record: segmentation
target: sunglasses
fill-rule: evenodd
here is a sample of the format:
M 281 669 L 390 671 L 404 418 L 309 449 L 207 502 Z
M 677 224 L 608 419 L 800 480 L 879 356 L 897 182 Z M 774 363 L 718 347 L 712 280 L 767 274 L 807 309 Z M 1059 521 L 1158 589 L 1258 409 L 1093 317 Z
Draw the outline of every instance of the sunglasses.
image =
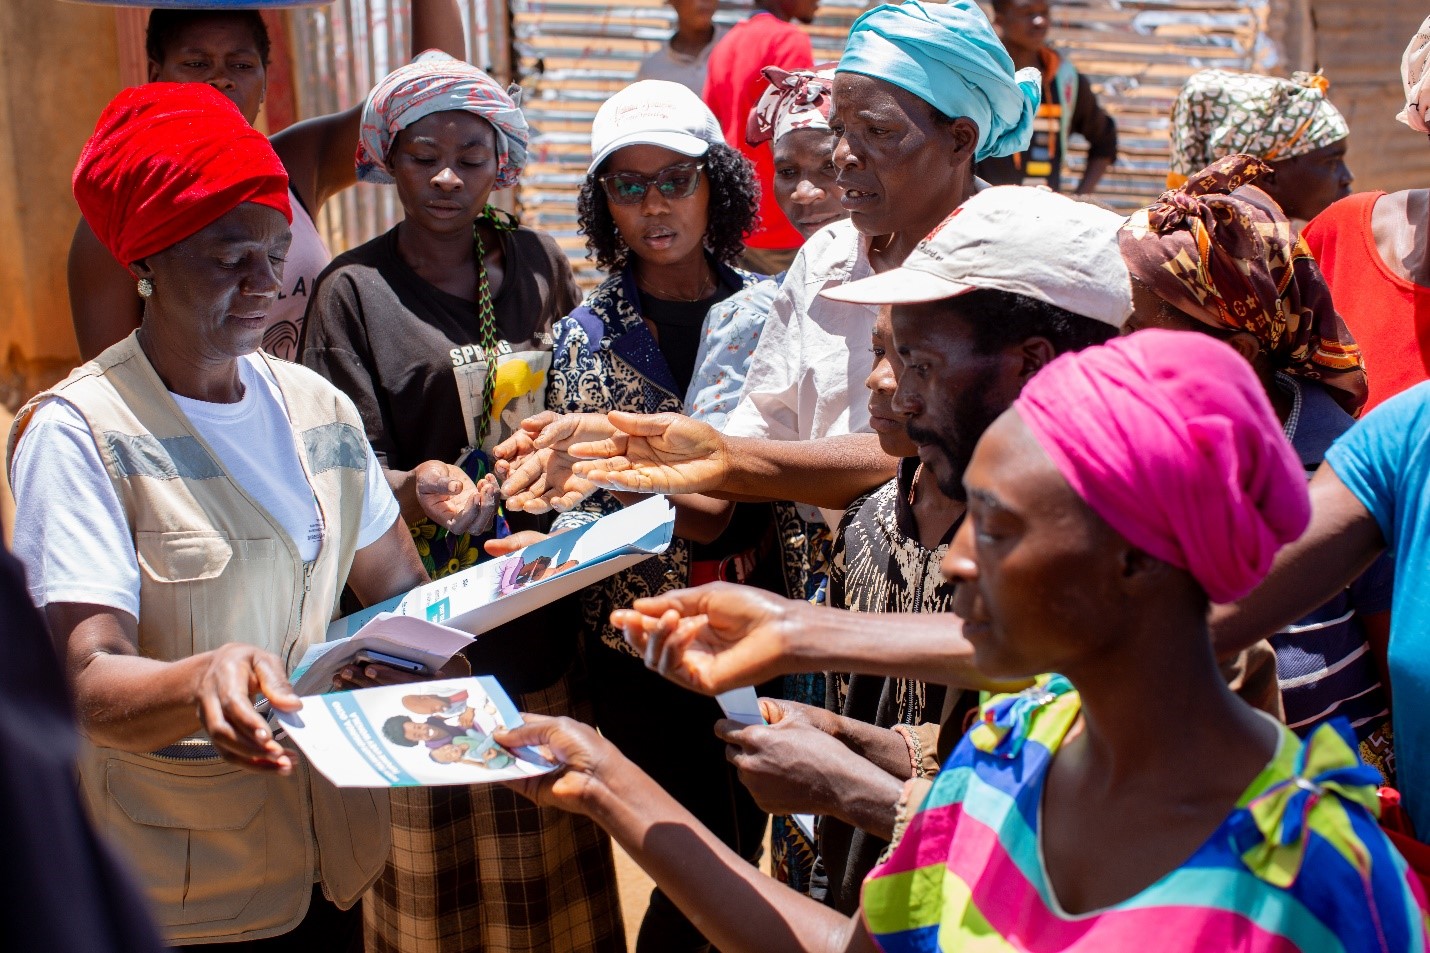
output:
M 672 165 L 651 176 L 633 172 L 620 172 L 601 175 L 598 179 L 610 200 L 617 205 L 637 205 L 643 202 L 650 188 L 654 187 L 664 199 L 682 199 L 690 197 L 697 189 L 700 173 L 704 166 L 703 162 Z

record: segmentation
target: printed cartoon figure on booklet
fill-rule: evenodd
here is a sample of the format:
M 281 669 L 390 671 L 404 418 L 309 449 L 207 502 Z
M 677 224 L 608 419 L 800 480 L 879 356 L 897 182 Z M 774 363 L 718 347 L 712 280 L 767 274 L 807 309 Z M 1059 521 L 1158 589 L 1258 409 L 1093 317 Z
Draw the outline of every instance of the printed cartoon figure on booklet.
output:
M 432 760 L 438 763 L 463 763 L 494 769 L 510 767 L 516 760 L 511 754 L 491 740 L 489 733 L 477 720 L 477 712 L 468 705 L 468 692 L 462 691 L 449 694 L 415 694 L 402 696 L 402 705 L 415 714 L 429 716 L 422 722 L 403 715 L 393 716 L 384 723 L 383 732 L 388 741 L 403 747 L 415 747 L 420 743 L 429 748 Z M 484 707 L 494 727 L 502 726 L 496 707 L 489 698 Z
M 512 558 L 502 569 L 498 588 L 499 595 L 505 596 L 517 591 L 529 584 L 553 577 L 576 567 L 580 563 L 575 559 L 569 559 L 557 566 L 551 555 L 542 555 L 529 562 L 519 556 Z

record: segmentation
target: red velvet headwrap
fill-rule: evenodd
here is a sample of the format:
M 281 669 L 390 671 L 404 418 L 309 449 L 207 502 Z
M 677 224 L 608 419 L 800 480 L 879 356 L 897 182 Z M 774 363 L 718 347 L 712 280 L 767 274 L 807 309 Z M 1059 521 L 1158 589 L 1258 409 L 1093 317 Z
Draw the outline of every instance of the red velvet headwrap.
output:
M 267 139 L 247 122 L 233 102 L 206 83 L 151 83 L 124 90 L 106 107 L 83 150 L 73 176 L 73 190 L 83 216 L 98 238 L 125 267 L 197 233 L 246 201 L 278 209 L 292 222 L 286 171 Z

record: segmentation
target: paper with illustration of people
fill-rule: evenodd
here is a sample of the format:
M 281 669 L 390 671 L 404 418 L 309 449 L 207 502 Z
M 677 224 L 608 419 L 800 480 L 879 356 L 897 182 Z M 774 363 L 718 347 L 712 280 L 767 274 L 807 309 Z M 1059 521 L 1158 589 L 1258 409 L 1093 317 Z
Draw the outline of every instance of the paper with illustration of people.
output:
M 339 787 L 396 787 L 484 783 L 544 774 L 555 767 L 530 748 L 508 749 L 493 741 L 492 731 L 521 725 L 521 717 L 500 684 L 489 675 L 390 686 L 304 697 L 301 711 L 278 716 L 288 735 L 318 771 Z
M 413 617 L 476 636 L 666 550 L 673 536 L 674 510 L 664 496 L 654 496 L 583 526 L 548 537 L 507 556 L 493 559 L 429 583 L 329 624 L 327 642 L 352 637 L 381 614 Z

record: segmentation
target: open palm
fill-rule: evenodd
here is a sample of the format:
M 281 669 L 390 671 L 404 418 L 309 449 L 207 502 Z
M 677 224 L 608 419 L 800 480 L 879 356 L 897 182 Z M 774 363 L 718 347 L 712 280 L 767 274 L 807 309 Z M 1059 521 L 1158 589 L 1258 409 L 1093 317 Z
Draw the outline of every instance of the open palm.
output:
M 673 494 L 709 492 L 719 490 L 729 477 L 730 466 L 728 450 L 723 435 L 707 424 L 676 413 L 646 415 L 612 412 L 606 416 L 614 431 L 607 437 L 569 445 L 570 456 L 580 459 L 573 469 L 576 476 L 604 489 L 627 492 Z
M 694 589 L 680 590 L 636 602 L 631 608 L 613 612 L 611 622 L 644 657 L 647 665 L 670 680 L 702 694 L 713 695 L 735 688 L 761 683 L 792 670 L 788 650 L 793 601 L 754 588 L 724 583 L 714 583 Z
M 504 478 L 501 488 L 509 509 L 535 513 L 569 511 L 599 488 L 572 470 L 577 461 L 567 450 L 572 444 L 588 442 L 608 436 L 615 431 L 602 414 L 572 414 L 562 415 L 546 412 L 523 422 L 522 429 L 497 448 L 495 455 L 501 462 L 497 470 Z

